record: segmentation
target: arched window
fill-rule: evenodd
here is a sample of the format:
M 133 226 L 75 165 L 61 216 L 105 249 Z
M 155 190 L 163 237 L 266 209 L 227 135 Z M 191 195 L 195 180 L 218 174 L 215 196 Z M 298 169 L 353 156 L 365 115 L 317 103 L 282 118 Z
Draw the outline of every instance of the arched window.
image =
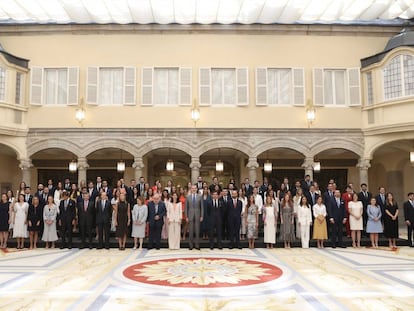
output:
M 391 59 L 391 60 L 383 70 L 384 82 L 384 98 L 387 100 L 407 96 L 414 95 L 414 57 L 410 55 L 399 55 Z

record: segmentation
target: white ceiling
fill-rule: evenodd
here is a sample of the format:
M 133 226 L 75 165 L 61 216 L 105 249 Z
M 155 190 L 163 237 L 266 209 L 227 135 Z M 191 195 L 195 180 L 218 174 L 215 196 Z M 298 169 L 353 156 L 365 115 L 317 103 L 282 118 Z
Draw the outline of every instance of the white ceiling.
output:
M 414 18 L 414 0 L 0 0 L 0 24 L 50 23 L 67 24 L 73 23 L 84 24 L 96 23 L 101 24 L 128 24 L 132 23 L 145 24 L 170 24 L 174 23 L 181 24 L 233 24 L 237 23 L 244 24 L 267 24 L 280 23 L 284 24 L 301 23 L 345 23 L 366 22 L 377 23 L 393 21 L 397 18 L 410 19 Z

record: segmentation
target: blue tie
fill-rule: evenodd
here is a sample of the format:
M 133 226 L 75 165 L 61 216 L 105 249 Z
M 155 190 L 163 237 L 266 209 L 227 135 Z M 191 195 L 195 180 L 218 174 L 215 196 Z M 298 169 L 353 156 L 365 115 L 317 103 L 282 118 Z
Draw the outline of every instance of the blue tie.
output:
M 192 200 L 193 207 L 195 207 L 195 196 L 193 193 Z

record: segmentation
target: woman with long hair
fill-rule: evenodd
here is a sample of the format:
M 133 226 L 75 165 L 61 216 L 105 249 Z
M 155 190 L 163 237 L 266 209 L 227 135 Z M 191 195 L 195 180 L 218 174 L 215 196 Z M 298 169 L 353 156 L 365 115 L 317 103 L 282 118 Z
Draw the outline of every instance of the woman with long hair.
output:
M 0 206 L 0 248 L 2 249 L 7 248 L 7 244 L 9 232 L 10 216 L 10 204 L 6 193 L 2 193 L 1 195 Z
M 281 233 L 280 238 L 284 243 L 284 248 L 291 248 L 291 242 L 295 239 L 294 230 L 294 206 L 293 201 L 289 192 L 285 193 L 284 197 L 281 203 L 280 208 Z
M 13 206 L 14 213 L 13 218 L 13 225 L 14 223 L 13 232 L 13 238 L 17 238 L 17 249 L 24 249 L 24 241 L 27 236 L 27 217 L 28 213 L 29 205 L 25 200 L 25 196 L 23 194 L 19 194 L 18 198 L 18 202 L 15 202 Z
M 302 248 L 309 248 L 310 231 L 310 227 L 312 224 L 312 212 L 310 207 L 306 196 L 302 196 L 300 204 L 297 211 L 297 221 L 299 226 L 301 237 L 301 242 Z
M 263 212 L 264 234 L 264 243 L 266 244 L 267 248 L 273 248 L 273 246 L 276 242 L 276 233 L 277 219 L 278 211 L 274 203 L 274 201 L 272 197 L 268 195 L 265 199 L 265 203 L 263 207 Z
M 315 204 L 312 208 L 314 218 L 313 235 L 313 239 L 317 239 L 317 247 L 319 248 L 323 248 L 324 246 L 324 240 L 328 239 L 327 230 L 327 225 L 326 221 L 327 211 L 326 207 L 321 196 L 320 195 L 317 199 Z
M 366 232 L 370 234 L 371 246 L 374 248 L 378 248 L 378 239 L 379 233 L 383 232 L 381 220 L 382 215 L 381 210 L 379 206 L 377 203 L 375 198 L 371 198 L 370 204 L 368 205 L 367 210 L 368 219 L 367 223 Z
M 397 249 L 396 243 L 396 239 L 397 239 L 399 235 L 398 224 L 398 217 L 399 213 L 398 206 L 394 199 L 393 194 L 389 192 L 386 197 L 385 211 L 384 220 L 384 233 L 385 237 L 389 239 L 389 247 L 394 250 Z
M 359 197 L 357 193 L 353 193 L 352 196 L 352 201 L 348 202 L 349 219 L 350 231 L 351 229 L 352 245 L 354 247 L 360 247 L 361 236 L 361 232 L 363 229 L 363 221 L 362 217 L 363 213 L 363 206 L 361 201 L 359 201 Z
M 180 249 L 181 228 L 182 210 L 182 205 L 178 197 L 178 193 L 173 193 L 171 197 L 171 201 L 166 205 L 167 211 L 168 233 L 168 241 L 169 249 Z
M 248 199 L 248 204 L 247 202 L 245 217 L 245 221 L 247 225 L 247 237 L 249 244 L 249 248 L 252 249 L 256 246 L 254 246 L 255 238 L 256 238 L 258 233 L 259 217 L 258 208 L 255 203 L 254 195 L 250 195 Z
M 114 216 L 115 220 L 116 234 L 117 239 L 118 237 L 119 250 L 125 250 L 125 246 L 128 228 L 130 224 L 130 206 L 126 199 L 126 193 L 121 193 L 119 197 L 119 201 L 116 205 L 115 215 Z
M 29 207 L 28 212 L 28 226 L 30 245 L 29 249 L 35 249 L 37 248 L 37 244 L 39 232 L 41 228 L 41 221 L 43 217 L 42 213 L 42 209 L 40 205 L 39 198 L 35 196 L 36 197 L 33 197 L 32 203 Z

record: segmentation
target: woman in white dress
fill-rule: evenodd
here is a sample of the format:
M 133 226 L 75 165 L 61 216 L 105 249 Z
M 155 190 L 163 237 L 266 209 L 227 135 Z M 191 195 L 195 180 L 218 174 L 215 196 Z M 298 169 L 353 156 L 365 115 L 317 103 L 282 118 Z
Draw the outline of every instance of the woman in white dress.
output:
M 312 224 L 312 212 L 307 200 L 307 196 L 302 196 L 301 202 L 299 207 L 298 208 L 298 223 L 300 228 L 302 249 L 303 248 L 309 248 L 310 231 L 310 227 Z
M 169 249 L 180 249 L 181 229 L 182 209 L 182 205 L 178 198 L 177 193 L 172 193 L 172 201 L 167 203 L 166 208 L 167 206 L 167 211 L 168 233 L 168 239 Z
M 265 204 L 263 208 L 264 235 L 264 244 L 265 242 L 267 248 L 273 248 L 273 244 L 275 244 L 276 240 L 276 235 L 277 215 L 277 211 L 274 204 L 273 205 L 273 200 L 271 196 L 267 196 L 265 200 Z
M 144 204 L 145 201 L 141 195 L 137 199 L 137 204 L 134 205 L 132 212 L 132 219 L 133 223 L 132 232 L 132 236 L 134 239 L 134 250 L 137 249 L 137 242 L 139 238 L 139 250 L 143 249 L 142 248 L 143 242 L 145 236 L 146 222 L 148 214 L 148 209 L 147 205 Z
M 58 213 L 58 208 L 54 203 L 54 197 L 50 196 L 47 199 L 47 203 L 44 207 L 43 212 L 44 225 L 44 229 L 43 233 L 42 240 L 46 242 L 46 248 L 49 248 L 49 242 L 51 242 L 51 248 L 55 248 L 55 243 L 58 239 L 56 228 L 56 221 Z
M 245 240 L 247 232 L 247 227 L 246 218 L 245 216 L 247 212 L 247 204 L 248 200 L 246 196 L 245 195 L 245 190 L 241 188 L 239 190 L 239 198 L 238 198 L 242 203 L 241 221 L 240 236 L 240 240 Z
M 360 248 L 361 232 L 362 229 L 363 231 L 363 220 L 362 216 L 363 212 L 363 206 L 361 201 L 359 201 L 358 194 L 354 192 L 353 196 L 353 200 L 349 202 L 348 201 L 349 219 L 350 226 L 352 241 L 352 245 L 354 248 L 356 247 Z
M 25 200 L 25 195 L 19 194 L 18 198 L 18 202 L 15 202 L 13 208 L 14 212 L 13 225 L 14 223 L 13 232 L 13 238 L 17 238 L 17 249 L 24 249 L 24 239 L 28 237 L 27 228 L 27 217 L 28 213 L 29 205 Z
M 301 203 L 302 195 L 303 197 L 303 192 L 302 188 L 298 188 L 295 195 L 293 198 L 294 208 L 294 215 L 296 224 L 295 227 L 296 234 L 296 238 L 300 239 L 301 236 L 300 231 L 300 227 L 298 221 L 298 210 Z

